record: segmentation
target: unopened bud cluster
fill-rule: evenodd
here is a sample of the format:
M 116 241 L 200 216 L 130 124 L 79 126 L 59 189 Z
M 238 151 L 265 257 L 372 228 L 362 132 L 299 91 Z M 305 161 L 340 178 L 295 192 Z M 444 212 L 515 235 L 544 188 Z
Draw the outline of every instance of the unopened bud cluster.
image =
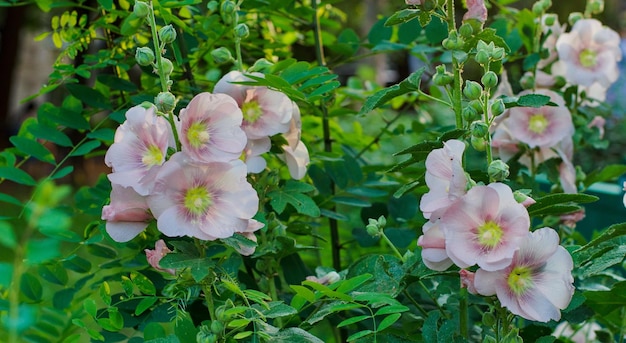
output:
M 375 219 L 368 219 L 368 225 L 366 226 L 366 230 L 368 234 L 372 237 L 376 238 L 381 236 L 383 230 L 386 225 L 386 220 L 384 216 L 380 216 L 377 220 Z

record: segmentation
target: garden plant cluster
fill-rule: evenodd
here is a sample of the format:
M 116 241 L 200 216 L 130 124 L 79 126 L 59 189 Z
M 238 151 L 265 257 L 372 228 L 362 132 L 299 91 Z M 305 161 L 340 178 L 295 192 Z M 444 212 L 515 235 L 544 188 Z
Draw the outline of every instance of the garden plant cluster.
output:
M 350 28 L 352 13 L 367 10 L 347 0 L 171 0 L 23 1 L 3 0 L 1 6 L 31 5 L 50 17 L 50 28 L 36 39 L 50 41 L 60 50 L 48 83 L 29 99 L 43 99 L 35 117 L 25 119 L 0 156 L 0 244 L 7 251 L 0 256 L 0 340 L 4 342 L 159 342 L 623 342 L 626 335 L 625 222 L 603 227 L 584 227 L 585 205 L 599 200 L 588 192 L 595 183 L 614 182 L 626 172 L 626 164 L 577 165 L 579 150 L 601 153 L 612 144 L 603 134 L 613 113 L 606 94 L 618 79 L 623 47 L 619 33 L 600 22 L 604 0 L 588 0 L 581 11 L 558 15 L 552 0 L 538 0 L 527 7 L 515 0 L 411 0 L 391 2 L 365 35 Z M 390 85 L 378 84 L 372 61 L 381 57 L 388 62 L 399 57 L 411 59 L 410 70 Z M 101 174 L 93 185 L 80 182 L 85 161 L 95 161 Z

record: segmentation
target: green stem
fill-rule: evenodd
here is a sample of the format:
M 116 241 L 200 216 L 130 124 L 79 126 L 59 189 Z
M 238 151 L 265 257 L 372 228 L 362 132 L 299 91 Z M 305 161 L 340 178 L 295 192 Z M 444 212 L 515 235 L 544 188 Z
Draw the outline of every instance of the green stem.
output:
M 210 318 L 212 321 L 217 319 L 215 313 L 215 307 L 211 289 L 211 285 L 202 284 L 202 288 L 205 296 L 205 299 L 209 313 Z
M 438 303 L 436 298 L 432 295 L 430 291 L 423 282 L 421 280 L 417 282 L 428 295 L 430 297 L 434 304 L 438 309 L 444 318 L 450 318 Z
M 235 40 L 236 64 L 237 70 L 240 70 L 238 71 L 243 72 L 243 65 L 241 49 L 241 39 L 238 37 L 236 37 Z
M 381 235 L 382 239 L 386 242 L 399 259 L 400 259 L 404 264 L 405 260 L 403 256 L 398 250 L 395 246 L 388 238 L 381 229 Z
M 461 65 L 454 56 L 452 57 L 453 63 L 453 72 L 454 78 L 452 94 L 452 107 L 454 111 L 455 115 L 456 123 L 456 128 L 463 129 L 462 104 L 462 87 L 461 89 L 462 82 L 461 69 Z
M 377 143 L 384 134 L 389 132 L 388 129 L 391 125 L 401 117 L 401 114 L 402 113 L 398 112 L 395 117 L 388 121 L 387 120 L 383 118 L 383 119 L 386 123 L 385 127 L 381 129 L 374 139 L 363 148 L 355 155 L 355 159 L 359 159 L 371 146 Z
M 403 293 L 411 302 L 425 318 L 428 316 L 428 312 L 411 296 L 409 292 L 405 289 L 403 292 Z
M 268 280 L 268 285 L 270 293 L 270 295 L 273 301 L 279 301 L 277 289 L 276 287 L 274 274 L 272 271 L 273 268 L 271 268 L 269 273 L 266 276 Z M 282 321 L 280 317 L 276 318 L 275 317 L 274 323 L 276 327 L 281 328 L 282 326 Z
M 489 127 L 491 126 L 492 119 L 489 114 L 489 107 L 490 91 L 487 87 L 483 93 L 483 116 L 485 124 Z M 486 147 L 487 167 L 492 163 L 493 159 L 491 144 L 491 136 L 488 132 L 485 137 L 486 141 Z
M 455 7 L 454 0 L 446 0 L 446 9 L 447 13 L 448 27 L 449 31 L 456 29 L 455 14 Z
M 468 319 L 468 292 L 465 287 L 461 287 L 460 291 L 459 310 L 460 315 L 459 317 L 460 333 L 464 340 L 464 341 L 469 342 Z
M 421 90 L 419 90 L 419 94 L 433 101 L 438 102 L 448 107 L 451 107 L 452 109 L 453 105 L 452 104 L 446 101 L 430 95 L 426 93 Z
M 156 51 L 155 50 L 156 65 L 161 85 L 162 92 L 166 92 L 170 89 L 167 84 L 167 78 L 162 71 L 163 70 L 162 57 L 161 53 L 164 47 L 160 44 L 158 36 L 158 32 L 156 26 L 156 20 L 155 16 L 152 2 L 150 2 L 150 12 L 148 16 L 149 22 L 149 26 L 151 27 L 151 31 L 153 40 L 153 44 Z

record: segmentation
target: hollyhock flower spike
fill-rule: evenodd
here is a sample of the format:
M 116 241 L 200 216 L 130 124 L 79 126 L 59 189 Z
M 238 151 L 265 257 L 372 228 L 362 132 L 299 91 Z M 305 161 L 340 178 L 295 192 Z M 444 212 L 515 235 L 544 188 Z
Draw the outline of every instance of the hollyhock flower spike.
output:
M 467 268 L 476 264 L 485 270 L 494 271 L 505 267 L 509 265 L 520 242 L 527 235 L 530 225 L 530 219 L 526 208 L 515 200 L 512 190 L 506 185 L 501 183 L 493 183 L 486 186 L 476 186 L 469 190 L 468 193 L 448 207 L 441 217 L 440 223 L 445 239 L 445 245 L 446 253 L 454 263 L 461 268 Z
M 126 242 L 131 240 L 144 230 L 148 225 L 148 221 L 153 218 L 149 211 L 145 197 L 138 194 L 133 188 L 127 187 L 123 187 L 116 183 L 112 184 L 111 199 L 111 203 L 103 207 L 102 212 L 102 219 L 106 221 L 106 230 L 113 240 L 120 242 Z
M 487 296 L 496 295 L 503 306 L 509 309 L 512 313 L 533 321 L 546 322 L 550 320 L 559 320 L 561 316 L 560 311 L 568 306 L 574 293 L 573 278 L 571 274 L 573 267 L 573 261 L 566 249 L 559 245 L 559 236 L 552 228 L 543 228 L 530 233 L 520 242 L 520 246 L 510 265 L 500 270 L 488 271 L 481 268 L 477 270 L 474 284 L 479 294 Z
M 219 80 L 215 86 L 214 93 L 223 93 L 231 96 L 237 103 L 243 113 L 243 122 L 242 127 L 249 139 L 259 139 L 265 137 L 287 132 L 289 129 L 293 111 L 293 106 L 291 101 L 285 94 L 268 88 L 263 86 L 250 86 L 237 84 L 233 82 L 252 81 L 239 71 L 231 71 Z M 265 75 L 258 73 L 249 73 L 258 77 L 262 77 Z
M 421 253 L 422 259 L 425 265 L 432 270 L 441 271 L 447 270 L 453 263 L 446 252 L 445 237 L 440 226 L 440 217 L 445 209 L 441 209 L 433 213 L 429 221 L 423 225 L 422 230 L 423 234 L 418 239 L 417 245 L 422 248 Z
M 173 155 L 163 167 L 157 177 L 154 194 L 148 196 L 148 203 L 152 212 L 157 219 L 157 226 L 160 231 L 169 237 L 180 236 L 188 236 L 206 240 L 213 240 L 230 237 L 237 232 L 247 232 L 251 218 L 257 213 L 259 204 L 258 195 L 246 179 L 247 171 L 245 164 L 240 160 L 235 160 L 229 163 L 221 162 L 214 162 L 202 165 L 191 163 L 184 153 L 180 152 Z
M 134 106 L 126 112 L 126 121 L 116 130 L 114 142 L 108 150 L 105 156 L 105 163 L 114 171 L 107 176 L 111 182 L 126 187 L 131 187 L 141 195 L 147 195 L 153 188 L 156 175 L 160 167 L 165 161 L 168 147 L 175 147 L 174 140 L 170 124 L 162 117 L 157 116 L 153 107 L 146 109 L 140 106 Z
M 236 102 L 229 96 L 221 94 L 200 93 L 194 97 L 186 108 L 181 110 L 180 117 L 181 122 L 180 129 L 180 136 L 182 148 L 192 160 L 200 163 L 219 162 L 227 162 L 239 158 L 247 142 L 247 138 L 241 127 L 243 116 Z
M 448 206 L 466 192 L 467 181 L 468 181 L 462 166 L 462 157 L 465 146 L 464 142 L 457 140 L 449 140 L 444 143 L 444 148 L 432 150 L 427 157 L 426 162 L 426 170 L 425 181 L 430 190 L 422 198 L 420 204 L 420 208 L 423 213 L 425 218 L 430 218 L 431 213 L 437 210 Z
M 617 80 L 619 73 L 617 62 L 621 60 L 620 38 L 618 33 L 605 26 L 599 21 L 595 19 L 581 19 L 574 24 L 570 32 L 561 34 L 557 40 L 556 47 L 560 59 L 565 65 L 565 78 L 572 84 L 584 86 L 590 86 L 597 81 L 606 88 Z
M 147 260 L 150 265 L 157 270 L 168 273 L 172 275 L 176 275 L 176 269 L 165 269 L 160 267 L 159 263 L 162 258 L 169 253 L 172 252 L 166 245 L 163 239 L 159 239 L 155 244 L 155 250 L 145 249 L 145 251 Z

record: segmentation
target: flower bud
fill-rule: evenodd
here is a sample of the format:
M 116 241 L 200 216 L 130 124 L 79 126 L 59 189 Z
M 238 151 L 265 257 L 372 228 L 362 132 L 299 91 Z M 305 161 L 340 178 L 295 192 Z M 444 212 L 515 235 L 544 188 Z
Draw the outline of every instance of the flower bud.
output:
M 214 61 L 218 64 L 223 64 L 234 60 L 232 56 L 232 55 L 228 49 L 224 47 L 220 47 L 211 51 L 211 57 L 212 55 Z
M 536 201 L 526 194 L 518 190 L 517 190 L 513 192 L 514 199 L 519 203 L 527 207 L 535 203 L 536 203 Z
M 152 50 L 148 47 L 140 47 L 136 49 L 136 51 L 135 58 L 137 63 L 141 66 L 147 66 L 151 65 L 154 61 L 155 60 L 155 56 Z
M 496 99 L 491 105 L 490 107 L 491 115 L 495 117 L 501 115 L 506 109 L 505 105 L 502 99 Z
M 495 324 L 496 320 L 496 319 L 493 313 L 489 312 L 487 312 L 483 314 L 482 321 L 483 324 L 488 327 L 492 327 Z
M 475 121 L 470 124 L 470 127 L 471 135 L 477 137 L 486 137 L 489 133 L 489 128 L 487 124 L 485 122 L 481 121 Z
M 473 100 L 479 99 L 481 95 L 483 90 L 481 85 L 475 81 L 467 80 L 463 89 L 463 93 L 468 99 Z
M 520 85 L 521 85 L 523 89 L 533 89 L 535 86 L 535 80 L 533 75 L 529 72 L 528 72 L 524 74 L 520 80 Z
M 474 108 L 470 106 L 467 106 L 462 109 L 462 115 L 465 121 L 467 122 L 471 122 L 479 118 L 479 114 Z
M 488 167 L 488 174 L 490 178 L 495 181 L 502 181 L 506 179 L 509 175 L 509 166 L 502 160 L 498 159 L 491 162 L 491 163 Z
M 207 3 L 207 8 L 210 13 L 214 13 L 218 8 L 219 7 L 219 3 L 218 1 L 212 0 Z
M 442 43 L 443 47 L 449 50 L 459 50 L 463 48 L 465 43 L 464 39 L 458 35 L 457 31 L 456 30 L 452 30 L 449 34 L 449 35 Z
M 483 75 L 481 79 L 481 83 L 486 87 L 484 88 L 490 89 L 496 87 L 498 82 L 498 76 L 493 71 L 489 71 Z
M 236 5 L 233 1 L 227 0 L 222 3 L 220 10 L 221 17 L 225 24 L 229 25 L 237 22 L 238 18 L 236 10 L 237 10 L 237 6 Z
M 177 102 L 175 97 L 172 93 L 168 92 L 160 92 L 155 99 L 155 103 L 157 107 L 158 110 L 164 113 L 168 113 L 172 111 L 175 107 Z
M 480 137 L 472 136 L 470 140 L 472 147 L 477 151 L 485 151 L 486 147 L 486 141 L 484 138 Z
M 584 16 L 582 13 L 578 12 L 573 12 L 569 14 L 568 19 L 568 23 L 572 26 L 579 20 L 584 18 Z
M 256 61 L 253 66 L 249 68 L 250 73 L 251 72 L 261 72 L 266 71 L 266 70 L 274 65 L 275 64 L 271 62 L 264 58 L 261 58 Z
M 149 5 L 144 2 L 140 1 L 136 1 L 135 4 L 133 8 L 133 13 L 139 18 L 145 18 L 149 15 L 150 11 Z
M 433 76 L 433 83 L 438 86 L 445 86 L 451 84 L 454 80 L 454 76 L 450 73 L 449 72 L 442 74 L 438 74 L 438 73 Z
M 548 13 L 543 16 L 543 24 L 546 26 L 550 26 L 554 25 L 557 19 L 557 15 L 553 13 Z
M 464 38 L 469 38 L 472 36 L 473 32 L 473 30 L 472 25 L 466 22 L 460 26 L 459 31 L 460 35 Z
M 589 0 L 587 4 L 587 6 L 586 11 L 591 13 L 592 14 L 599 14 L 603 12 L 604 10 L 604 0 Z
M 171 74 L 173 71 L 173 64 L 169 59 L 165 58 L 161 58 L 161 62 L 162 72 L 167 76 L 171 75 Z
M 177 36 L 176 30 L 175 30 L 171 24 L 163 27 L 158 31 L 158 35 L 161 42 L 168 44 L 174 42 Z
M 500 47 L 495 47 L 490 55 L 493 60 L 498 61 L 503 59 L 505 55 L 505 51 L 504 48 Z
M 532 12 L 537 16 L 541 16 L 546 9 L 544 3 L 541 1 L 537 1 L 539 2 L 534 3 L 532 7 Z
M 224 329 L 224 324 L 221 322 L 217 320 L 213 320 L 215 321 L 212 321 L 210 326 L 211 330 L 213 333 L 218 335 L 222 333 Z
M 368 220 L 370 224 L 366 225 L 366 230 L 369 235 L 374 238 L 380 237 L 381 235 L 380 229 L 377 221 L 371 218 Z
M 478 114 L 482 114 L 483 112 L 483 102 L 479 100 L 473 100 L 469 102 L 469 106 L 475 110 Z
M 239 23 L 241 24 L 236 25 L 234 29 L 235 36 L 239 38 L 244 39 L 249 36 L 249 30 L 247 25 L 243 23 Z
M 489 63 L 490 62 L 490 58 L 489 53 L 485 50 L 478 50 L 474 58 L 478 64 L 485 65 Z
M 382 214 L 378 219 L 378 224 L 380 228 L 384 228 L 385 227 L 387 223 L 386 219 Z

